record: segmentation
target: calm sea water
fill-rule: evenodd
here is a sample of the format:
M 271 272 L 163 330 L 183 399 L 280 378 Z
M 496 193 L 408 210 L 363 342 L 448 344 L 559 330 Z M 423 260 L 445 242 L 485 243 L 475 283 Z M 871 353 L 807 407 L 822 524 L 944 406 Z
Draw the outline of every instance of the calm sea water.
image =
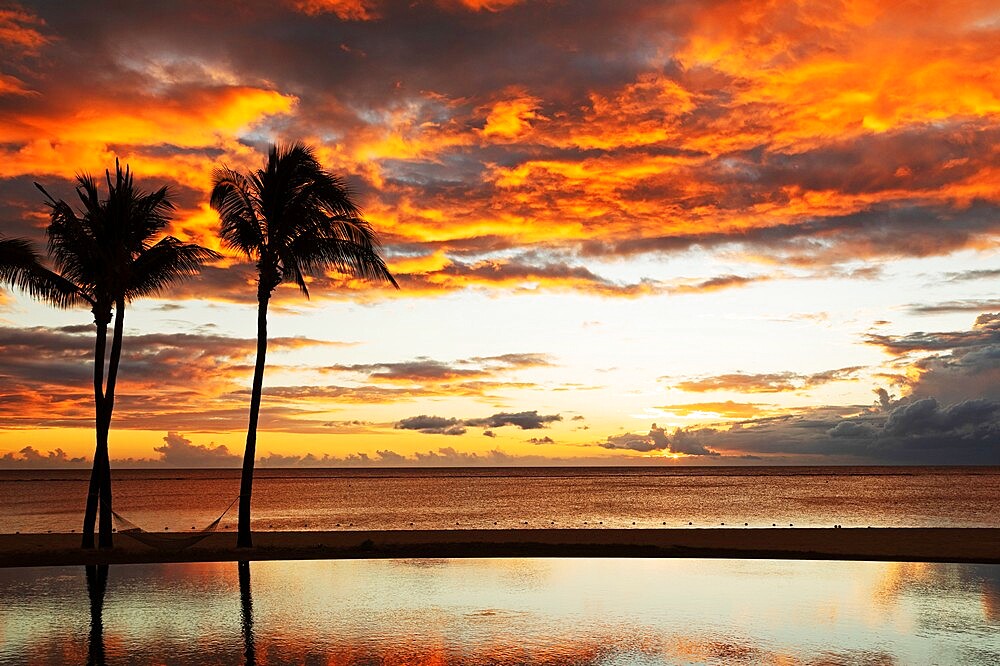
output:
M 698 468 L 664 469 L 607 468 L 359 470 L 258 470 L 255 480 L 253 503 L 254 530 L 299 530 L 518 527 L 664 527 L 744 526 L 794 525 L 799 526 L 1000 526 L 1000 467 L 957 468 L 895 467 L 787 467 L 783 468 Z M 114 472 L 115 510 L 147 530 L 202 528 L 217 517 L 239 493 L 239 470 L 127 470 Z M 79 530 L 88 471 L 0 471 L 0 533 Z M 222 524 L 235 529 L 235 507 Z
M 233 664 L 442 665 L 574 664 L 582 666 L 677 664 L 931 664 L 994 665 L 1000 662 L 1000 566 L 854 562 L 625 559 L 514 559 L 494 560 L 253 562 L 239 575 L 236 563 L 111 566 L 104 580 L 94 567 L 89 590 L 83 568 L 0 569 L 0 664 Z

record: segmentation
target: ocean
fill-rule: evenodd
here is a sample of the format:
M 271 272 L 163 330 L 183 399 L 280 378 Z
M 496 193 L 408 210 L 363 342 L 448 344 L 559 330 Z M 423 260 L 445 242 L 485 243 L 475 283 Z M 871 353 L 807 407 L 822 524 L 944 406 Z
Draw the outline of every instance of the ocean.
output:
M 688 467 L 662 468 L 261 469 L 256 471 L 253 500 L 253 529 L 260 530 L 539 528 L 765 527 L 777 526 L 1000 527 L 1000 467 Z M 218 517 L 239 494 L 239 470 L 145 470 L 113 470 L 114 509 L 132 522 L 149 531 L 201 529 Z M 89 471 L 83 470 L 0 471 L 0 533 L 67 532 L 80 529 Z M 235 529 L 236 506 L 223 518 L 221 529 Z

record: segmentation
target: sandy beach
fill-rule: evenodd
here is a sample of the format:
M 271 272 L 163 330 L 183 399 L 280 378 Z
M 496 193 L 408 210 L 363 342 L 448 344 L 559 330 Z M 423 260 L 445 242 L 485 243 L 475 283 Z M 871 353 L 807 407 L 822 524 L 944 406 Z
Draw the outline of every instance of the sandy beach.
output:
M 116 548 L 106 551 L 81 551 L 78 534 L 0 534 L 0 567 L 46 566 L 109 563 L 148 563 L 257 560 L 509 557 L 667 557 L 744 558 L 1000 563 L 1000 528 L 739 528 L 735 529 L 590 529 L 442 530 L 406 530 L 307 532 L 255 532 L 253 549 L 236 549 L 234 532 L 215 533 L 195 545 L 182 550 L 157 549 L 142 544 L 126 535 L 116 535 Z

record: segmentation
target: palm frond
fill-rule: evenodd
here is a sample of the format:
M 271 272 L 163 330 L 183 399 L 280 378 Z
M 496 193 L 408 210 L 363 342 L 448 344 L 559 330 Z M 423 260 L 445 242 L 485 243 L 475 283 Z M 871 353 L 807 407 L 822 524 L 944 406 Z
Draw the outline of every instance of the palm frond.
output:
M 61 308 L 66 308 L 79 304 L 91 302 L 74 284 L 43 266 L 39 256 L 30 242 L 24 239 L 14 238 L 0 238 L 0 282 L 25 291 L 31 297 Z
M 319 274 L 332 269 L 358 278 L 397 285 L 380 255 L 381 247 L 376 234 L 363 216 L 346 181 L 323 169 L 312 148 L 300 143 L 271 145 L 263 168 L 242 175 L 227 168 L 215 170 L 211 205 L 220 215 L 220 235 L 227 246 L 236 249 L 257 262 L 259 274 L 259 288 L 269 293 L 279 282 L 294 282 L 308 298 L 307 274 Z
M 226 167 L 219 167 L 213 173 L 214 186 L 210 198 L 210 205 L 220 216 L 220 237 L 224 245 L 238 251 L 251 259 L 257 259 L 266 243 L 266 229 L 259 213 L 260 202 L 255 188 L 247 177 Z
M 220 259 L 221 255 L 214 251 L 194 244 L 184 243 L 171 235 L 162 239 L 139 255 L 131 265 L 130 277 L 124 293 L 126 300 L 131 301 L 141 297 L 162 293 L 170 284 L 190 278 L 196 275 L 205 262 Z

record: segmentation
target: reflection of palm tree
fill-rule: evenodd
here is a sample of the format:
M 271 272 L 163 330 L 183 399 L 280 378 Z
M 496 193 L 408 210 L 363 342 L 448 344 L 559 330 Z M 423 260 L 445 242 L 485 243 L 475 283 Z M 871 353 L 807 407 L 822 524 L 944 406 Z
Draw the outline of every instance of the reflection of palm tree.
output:
M 241 631 L 243 636 L 245 663 L 249 666 L 255 666 L 255 648 L 253 628 L 253 612 L 250 582 L 250 567 L 248 561 L 238 561 L 238 573 L 241 608 Z
M 136 189 L 131 173 L 116 163 L 115 179 L 106 171 L 108 197 L 102 200 L 96 183 L 91 176 L 78 176 L 77 193 L 84 207 L 79 212 L 64 201 L 54 199 L 41 185 L 35 184 L 47 197 L 50 210 L 50 224 L 47 231 L 49 251 L 59 275 L 45 271 L 46 280 L 68 283 L 72 286 L 72 299 L 60 298 L 60 290 L 36 288 L 35 294 L 60 307 L 83 301 L 90 306 L 97 329 L 94 370 L 96 446 L 83 527 L 83 548 L 92 548 L 99 498 L 100 510 L 99 546 L 112 547 L 111 488 L 108 440 L 122 346 L 125 303 L 137 298 L 161 292 L 170 283 L 195 274 L 204 261 L 219 257 L 217 253 L 193 244 L 186 244 L 171 236 L 153 242 L 168 224 L 173 207 L 166 186 L 150 194 Z M 114 310 L 114 326 L 106 379 L 104 375 L 108 327 L 112 319 Z
M 105 656 L 103 630 L 103 606 L 108 576 L 108 565 L 85 565 L 88 595 L 90 604 L 90 627 L 88 657 L 87 666 L 103 666 L 105 662 Z
M 251 397 L 248 431 L 241 481 L 237 547 L 251 547 L 250 508 L 257 430 L 267 343 L 267 309 L 273 290 L 282 282 L 294 282 L 308 298 L 305 275 L 330 269 L 355 277 L 396 284 L 379 253 L 379 242 L 375 233 L 363 218 L 344 182 L 322 168 L 311 149 L 298 143 L 285 147 L 271 146 L 265 168 L 245 174 L 223 167 L 215 171 L 211 205 L 219 214 L 221 223 L 220 236 L 223 242 L 256 263 L 258 274 L 258 323 L 257 350 Z

